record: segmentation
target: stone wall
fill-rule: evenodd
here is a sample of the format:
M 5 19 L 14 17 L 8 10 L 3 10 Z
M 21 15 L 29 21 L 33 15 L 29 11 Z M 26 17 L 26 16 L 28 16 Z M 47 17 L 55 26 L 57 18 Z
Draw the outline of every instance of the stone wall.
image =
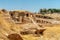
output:
M 32 20 L 29 19 L 29 17 L 33 19 L 33 21 L 35 21 L 37 23 L 50 24 L 52 23 L 46 20 L 50 20 L 53 19 L 53 18 L 39 14 L 35 14 L 27 11 L 19 12 L 21 11 L 11 11 L 9 12 L 11 16 L 9 17 L 13 18 L 11 19 L 15 21 L 14 22 L 18 24 L 23 23 L 32 23 Z
M 28 17 L 32 17 L 33 14 L 29 12 L 25 11 L 27 12 L 22 12 L 14 11 L 10 11 L 11 18 L 17 23 L 23 23 L 24 21 L 28 21 Z

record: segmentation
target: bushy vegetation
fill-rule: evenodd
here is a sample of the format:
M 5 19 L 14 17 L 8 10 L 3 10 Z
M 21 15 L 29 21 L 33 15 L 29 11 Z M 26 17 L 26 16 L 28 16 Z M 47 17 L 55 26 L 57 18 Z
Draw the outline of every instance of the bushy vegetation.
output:
M 47 9 L 43 8 L 45 9 L 41 9 L 40 8 L 39 13 L 45 14 L 46 13 L 60 13 L 60 9 Z

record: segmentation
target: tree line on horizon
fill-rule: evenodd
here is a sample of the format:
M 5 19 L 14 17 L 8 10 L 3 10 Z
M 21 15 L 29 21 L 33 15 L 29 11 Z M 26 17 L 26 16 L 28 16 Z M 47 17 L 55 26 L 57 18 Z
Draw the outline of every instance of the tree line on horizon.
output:
M 40 8 L 39 13 L 43 14 L 48 13 L 52 13 L 50 14 L 55 13 L 60 13 L 60 9 L 47 9 L 43 8 L 45 9 L 41 9 Z

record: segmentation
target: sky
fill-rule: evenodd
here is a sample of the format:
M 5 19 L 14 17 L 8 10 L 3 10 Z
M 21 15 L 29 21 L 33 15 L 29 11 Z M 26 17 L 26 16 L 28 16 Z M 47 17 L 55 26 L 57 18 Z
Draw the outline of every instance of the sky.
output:
M 42 8 L 48 8 L 46 9 L 51 8 L 58 8 L 56 9 L 60 8 L 60 0 L 0 0 L 0 9 L 13 10 L 27 10 L 33 12 L 37 12 Z

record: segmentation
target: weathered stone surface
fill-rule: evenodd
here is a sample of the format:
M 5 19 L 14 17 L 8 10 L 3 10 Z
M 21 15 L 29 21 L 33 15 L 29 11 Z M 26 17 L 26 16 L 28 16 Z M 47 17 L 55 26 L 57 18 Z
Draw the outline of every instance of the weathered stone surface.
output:
M 11 40 L 23 40 L 21 36 L 18 34 L 10 34 L 9 36 L 8 34 L 8 39 Z

